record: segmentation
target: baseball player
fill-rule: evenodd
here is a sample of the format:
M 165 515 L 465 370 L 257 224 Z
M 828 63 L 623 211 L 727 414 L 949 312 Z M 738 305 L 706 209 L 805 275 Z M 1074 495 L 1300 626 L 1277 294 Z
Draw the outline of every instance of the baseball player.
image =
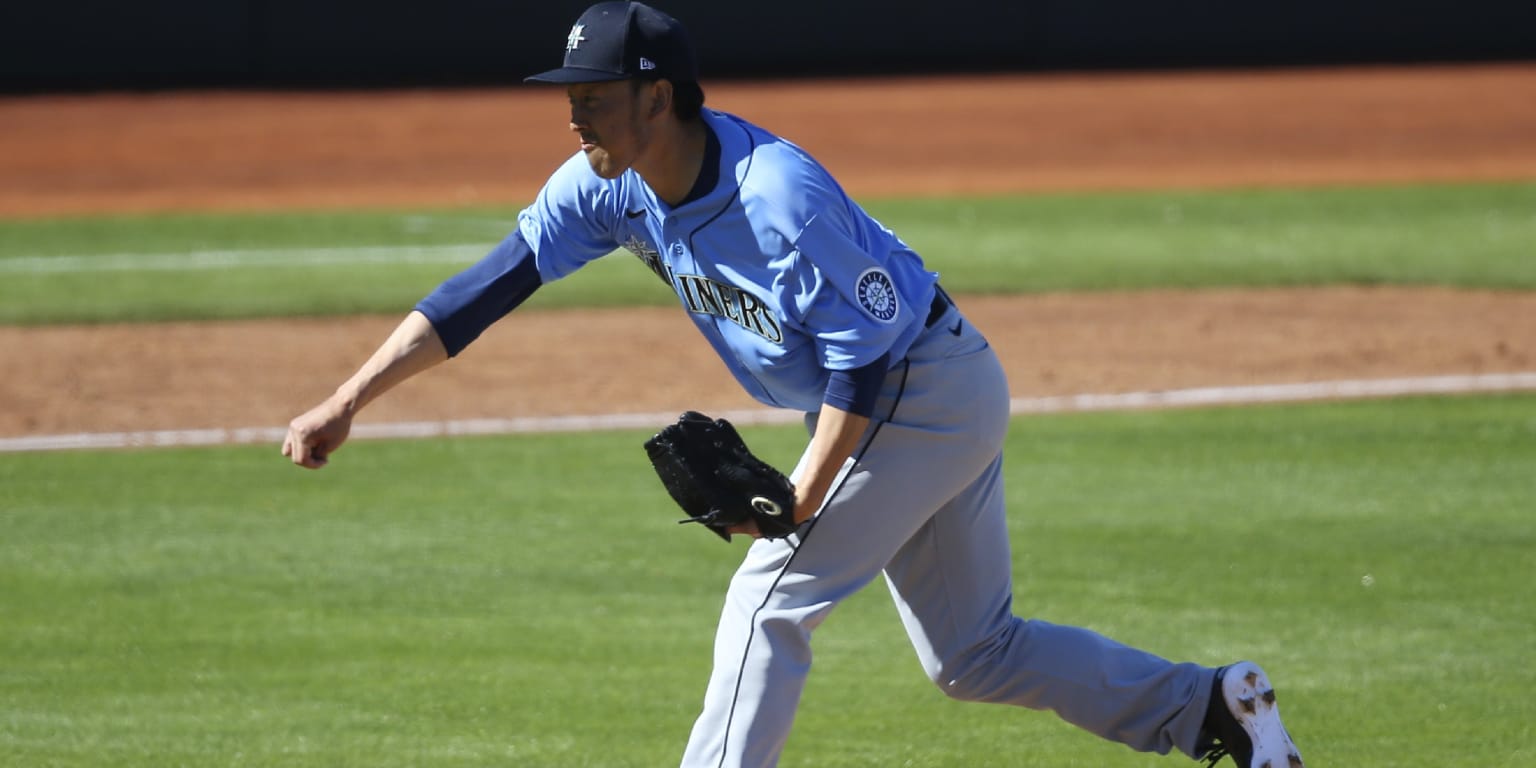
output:
M 781 538 L 759 538 L 749 522 L 733 531 L 755 536 L 729 586 L 715 641 L 713 671 L 681 763 L 685 768 L 775 766 L 784 747 L 810 665 L 812 633 L 841 601 L 883 575 L 923 669 L 949 697 L 1049 710 L 1084 730 L 1139 750 L 1216 761 L 1228 753 L 1244 768 L 1295 768 L 1303 764 L 1281 721 L 1266 673 L 1249 661 L 1218 668 L 1168 661 L 1086 630 L 1013 615 L 1001 451 L 1009 421 L 1009 390 L 995 352 L 906 244 L 847 197 L 832 176 L 801 148 L 739 117 L 704 108 L 691 44 L 679 22 L 639 2 L 602 2 L 583 13 L 564 39 L 564 66 L 527 79 L 565 85 L 578 151 L 554 173 L 507 237 L 484 258 L 426 296 L 361 368 L 322 403 L 292 421 L 282 449 L 298 466 L 320 468 L 347 437 L 355 413 L 394 385 L 454 355 L 539 288 L 620 247 L 629 251 L 664 285 L 746 391 L 766 405 L 805 411 L 810 440 L 793 472 L 795 533 Z

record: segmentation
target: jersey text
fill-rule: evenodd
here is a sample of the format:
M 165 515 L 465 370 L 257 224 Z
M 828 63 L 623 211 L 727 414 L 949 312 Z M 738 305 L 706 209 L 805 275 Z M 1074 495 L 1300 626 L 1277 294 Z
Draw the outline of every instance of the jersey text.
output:
M 735 286 L 695 275 L 676 275 L 678 292 L 685 302 L 690 312 L 707 314 L 728 319 L 748 331 L 777 344 L 783 341 L 782 329 L 770 308 L 757 297 Z

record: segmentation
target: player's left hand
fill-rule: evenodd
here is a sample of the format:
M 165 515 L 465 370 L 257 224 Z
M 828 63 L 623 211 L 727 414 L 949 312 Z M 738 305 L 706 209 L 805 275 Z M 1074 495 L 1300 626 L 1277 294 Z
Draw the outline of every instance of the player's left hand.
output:
M 796 496 L 793 521 L 797 527 L 813 517 L 819 509 L 822 499 L 810 499 L 800 485 L 795 488 Z M 763 537 L 756 524 L 755 520 L 749 519 L 741 523 L 725 529 L 731 535 L 739 534 L 746 535 L 754 539 Z
M 724 419 L 714 419 L 691 410 L 644 442 L 645 450 L 664 488 L 689 517 L 681 522 L 697 522 L 727 541 L 734 532 L 755 537 L 783 538 L 795 532 L 793 513 L 798 507 L 798 498 L 792 483 L 778 470 L 751 453 L 732 423 Z

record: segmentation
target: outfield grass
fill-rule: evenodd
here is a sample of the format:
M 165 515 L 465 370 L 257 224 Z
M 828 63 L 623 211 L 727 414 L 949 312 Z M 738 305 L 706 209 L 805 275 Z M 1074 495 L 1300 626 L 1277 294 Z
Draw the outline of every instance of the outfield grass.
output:
M 955 293 L 988 293 L 1181 287 L 1358 284 L 1433 284 L 1491 288 L 1536 289 L 1536 184 L 1498 184 L 1201 192 L 1169 192 L 871 201 L 868 208 L 918 250 Z M 0 221 L 0 323 L 89 322 L 402 312 L 435 285 L 484 253 L 514 227 L 515 208 L 458 211 L 218 215 Z M 535 295 L 534 306 L 666 305 L 676 298 L 622 251 Z
M 273 446 L 6 455 L 0 466 L 0 766 L 653 766 L 675 764 L 701 694 L 721 592 L 742 547 L 672 523 L 675 512 L 643 460 L 638 432 L 353 443 L 320 473 L 289 467 Z M 1275 676 L 1288 722 L 1312 765 L 1524 767 L 1536 759 L 1531 574 L 1536 573 L 1536 395 L 1507 395 L 1184 411 L 1061 415 L 1016 419 L 1007 452 L 1018 612 L 1093 628 L 1170 657 L 1214 664 L 1253 656 Z M 923 677 L 879 585 L 841 607 L 817 635 L 818 656 L 786 766 L 1134 766 L 1158 762 L 1080 733 L 1046 714 L 946 701 Z M 793 427 L 754 427 L 747 436 L 771 461 L 788 465 L 803 438 Z

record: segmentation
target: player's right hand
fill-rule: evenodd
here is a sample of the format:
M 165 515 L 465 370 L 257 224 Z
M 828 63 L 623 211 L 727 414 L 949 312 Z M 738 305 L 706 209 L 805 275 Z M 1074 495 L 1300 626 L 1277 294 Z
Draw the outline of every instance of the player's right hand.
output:
M 346 440 L 350 432 L 352 413 L 344 404 L 328 399 L 304 414 L 297 417 L 290 422 L 282 447 L 282 455 L 289 457 L 294 464 L 311 469 L 317 469 L 326 465 L 330 454 L 339 448 Z

